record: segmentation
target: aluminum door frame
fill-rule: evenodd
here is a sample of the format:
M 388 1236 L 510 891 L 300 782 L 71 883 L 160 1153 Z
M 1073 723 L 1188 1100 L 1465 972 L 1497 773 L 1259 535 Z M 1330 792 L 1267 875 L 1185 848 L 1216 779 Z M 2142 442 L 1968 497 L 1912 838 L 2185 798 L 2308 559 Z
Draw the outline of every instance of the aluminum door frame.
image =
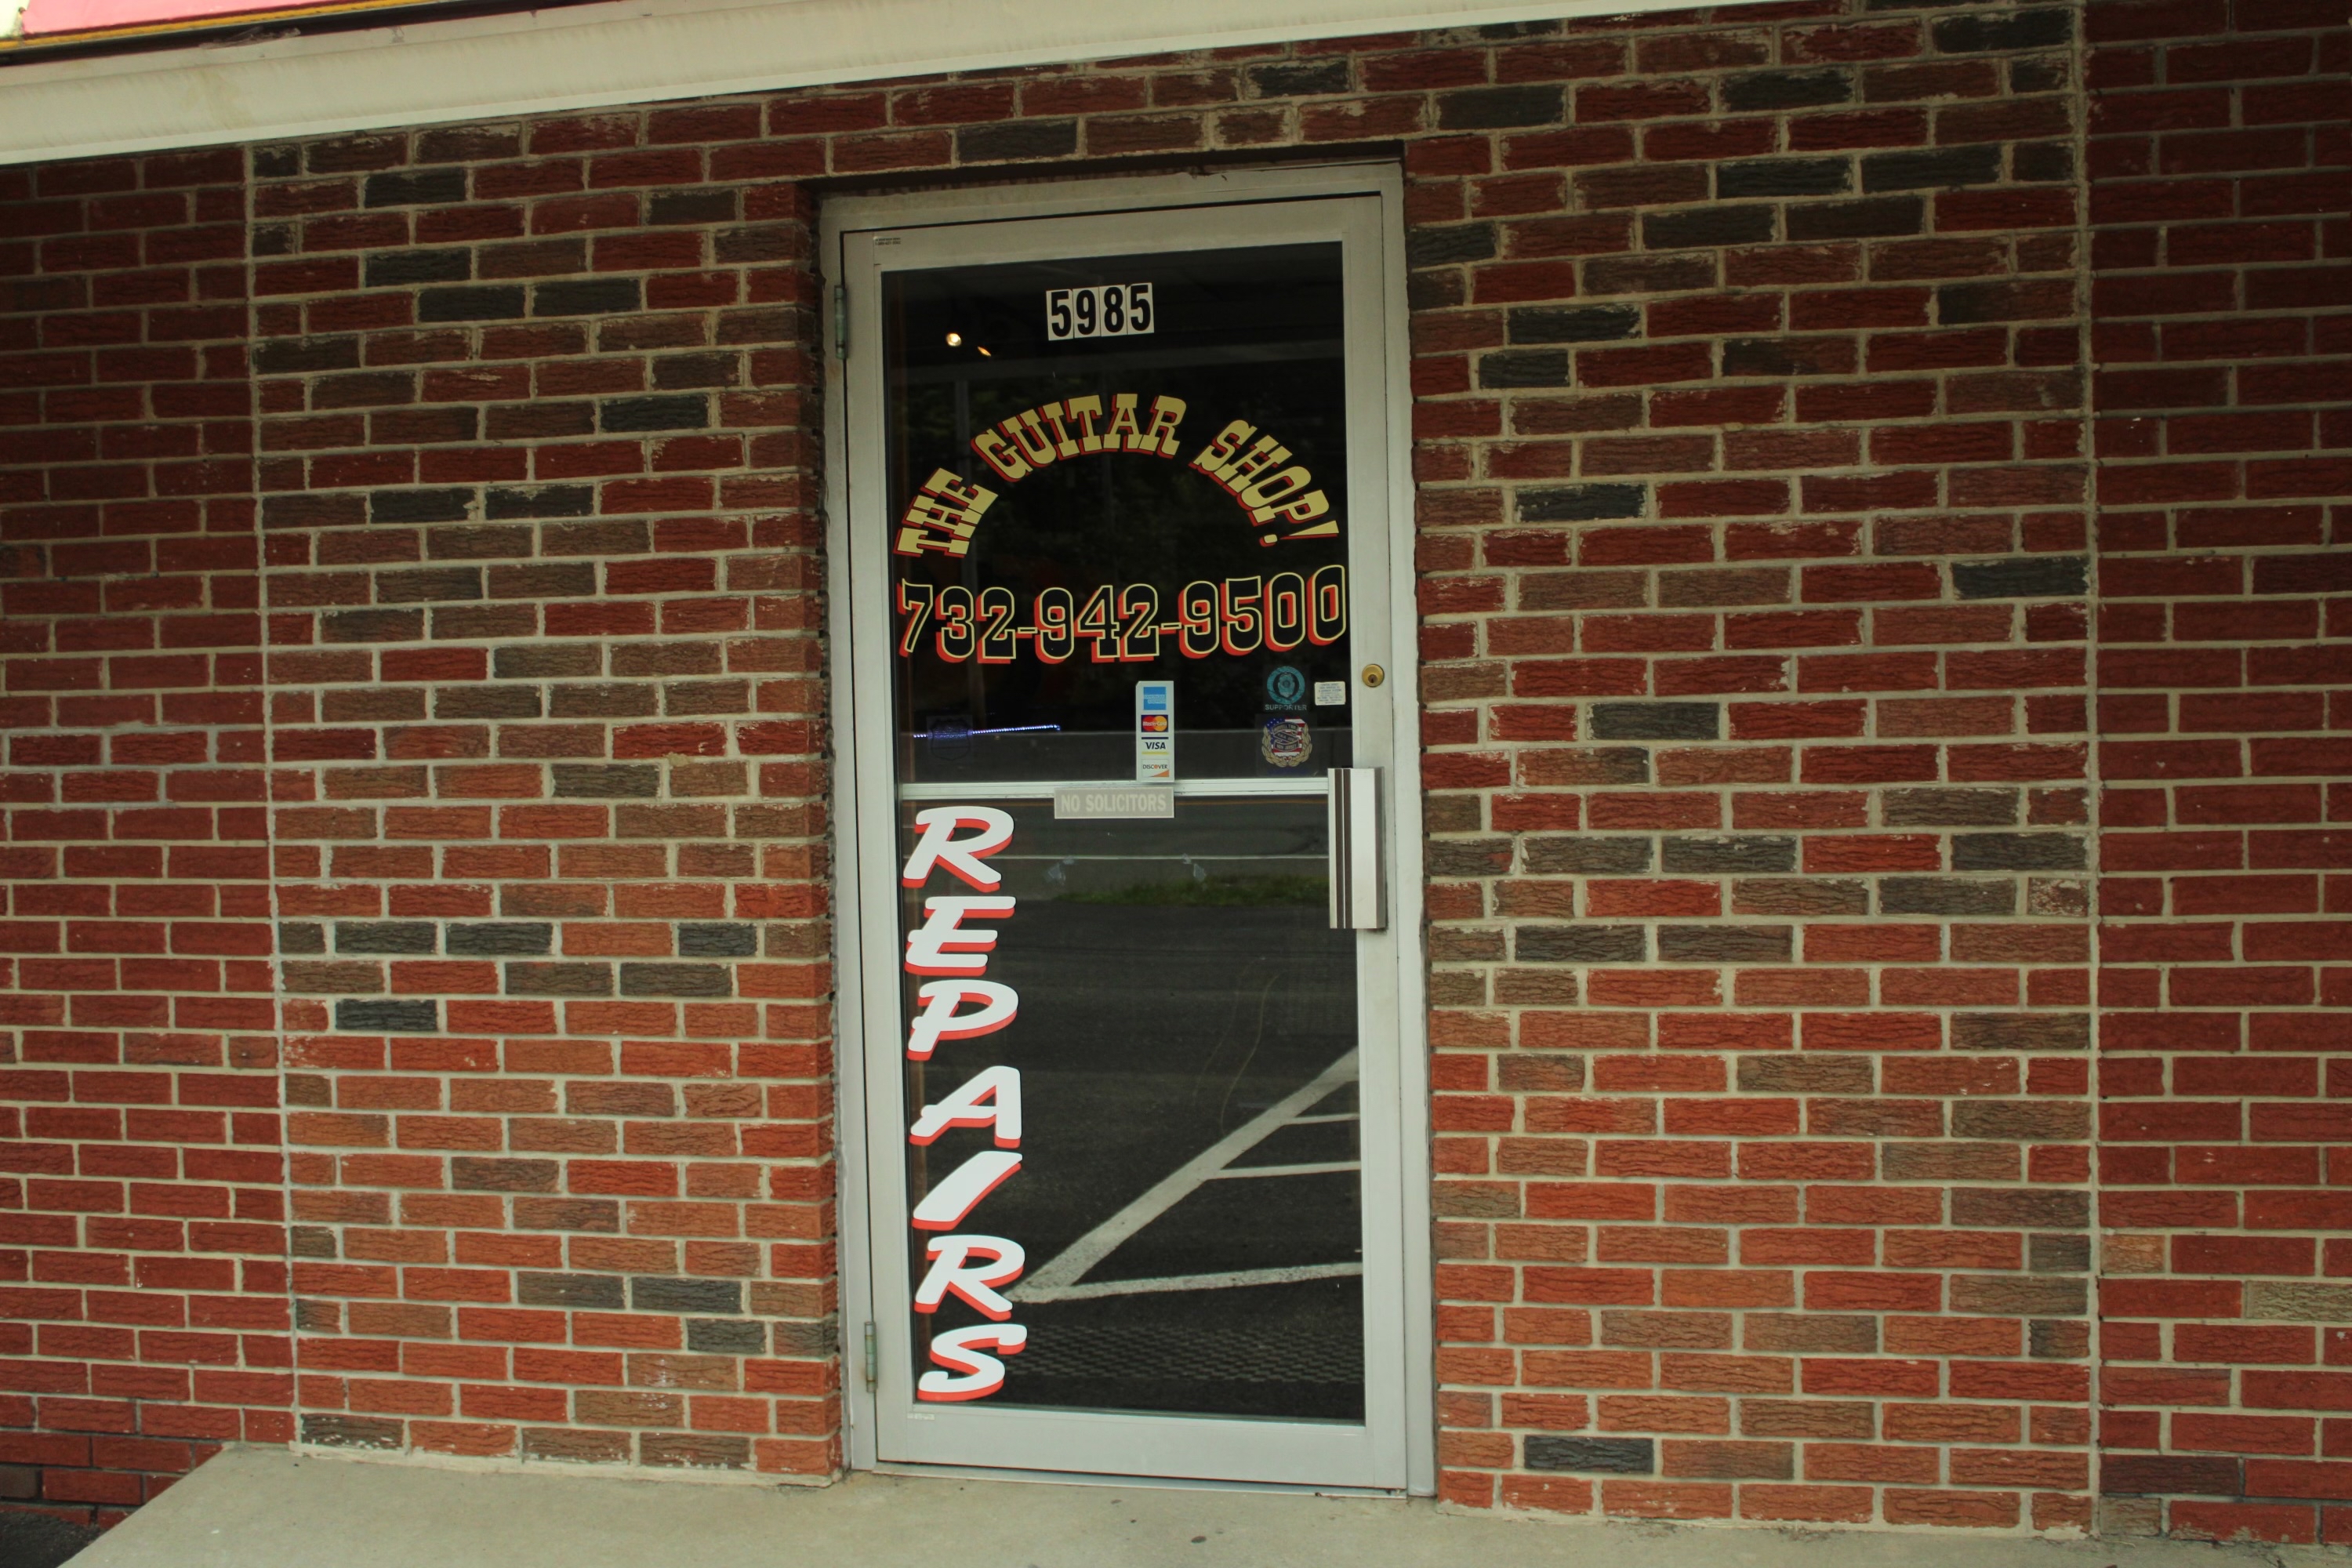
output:
M 835 322 L 826 365 L 826 534 L 833 736 L 838 1152 L 846 1458 L 854 1469 L 917 1465 L 1004 1468 L 1005 1423 L 1034 1435 L 1024 1470 L 1433 1493 L 1435 1486 L 1433 1270 L 1409 395 L 1401 174 L 1382 163 L 1080 181 L 955 193 L 836 199 L 822 214 L 819 259 Z M 887 725 L 859 725 L 860 701 L 888 703 L 892 628 L 880 586 L 887 579 L 879 274 L 884 267 L 981 265 L 992 262 L 1334 238 L 1345 244 L 1352 575 L 1351 660 L 1383 665 L 1391 676 L 1376 695 L 1354 681 L 1361 756 L 1388 773 L 1389 931 L 1359 938 L 1360 1014 L 1381 1057 L 1379 1119 L 1364 1122 L 1366 1233 L 1394 1236 L 1379 1274 L 1367 1256 L 1367 1423 L 1339 1444 L 1324 1424 L 964 1407 L 1000 1436 L 972 1441 L 959 1422 L 909 1447 L 911 1361 L 904 1313 L 877 1314 L 877 1294 L 902 1301 L 907 1285 L 900 1118 L 895 810 L 861 810 L 861 787 L 887 791 L 895 783 Z M 879 1441 L 884 1419 L 898 1421 L 892 1442 Z

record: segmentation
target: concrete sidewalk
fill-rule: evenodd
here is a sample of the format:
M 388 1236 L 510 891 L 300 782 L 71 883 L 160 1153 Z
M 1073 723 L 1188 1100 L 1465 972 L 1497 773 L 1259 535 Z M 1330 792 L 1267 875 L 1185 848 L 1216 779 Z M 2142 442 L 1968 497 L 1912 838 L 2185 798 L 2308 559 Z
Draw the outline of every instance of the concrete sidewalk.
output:
M 1980 1535 L 1811 1531 L 1540 1522 L 1440 1513 L 1426 1503 L 1125 1486 L 1082 1486 L 862 1476 L 826 1489 L 652 1482 L 554 1474 L 486 1473 L 236 1448 L 221 1455 L 73 1560 L 73 1568 L 2231 1568 L 2347 1561 L 2317 1551 L 2168 1542 L 2053 1542 Z

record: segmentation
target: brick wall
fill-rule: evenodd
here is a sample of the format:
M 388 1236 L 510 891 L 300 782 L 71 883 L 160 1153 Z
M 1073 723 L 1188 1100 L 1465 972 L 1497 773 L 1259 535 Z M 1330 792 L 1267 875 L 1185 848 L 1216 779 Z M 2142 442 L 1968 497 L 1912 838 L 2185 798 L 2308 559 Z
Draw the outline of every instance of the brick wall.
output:
M 236 526 L 264 540 L 282 1037 L 291 1289 L 302 1434 L 327 1445 L 821 1473 L 838 1463 L 817 547 L 811 193 L 882 176 L 1038 177 L 1064 160 L 1403 146 L 1412 262 L 1438 1155 L 1441 1466 L 1454 1502 L 1642 1517 L 2077 1530 L 2092 1522 L 2093 1031 L 2085 222 L 2153 234 L 2164 216 L 2084 212 L 2082 18 L 2072 5 L 1801 4 L 1345 41 L 250 149 L 250 336 L 258 456 Z M 19 441 L 0 515 L 21 591 L 142 568 L 21 552 L 72 462 Z M 2171 1102 L 2106 1121 L 2108 1202 L 2169 1199 L 2187 1173 L 2119 1178 L 2148 1135 L 2191 1137 Z M 2140 500 L 2100 533 L 2109 552 L 2268 547 Z M 2098 296 L 2104 405 L 2116 405 L 2118 321 L 2213 305 L 2191 268 L 2189 294 Z M 0 346 L 0 386 L 44 376 L 60 306 L 31 292 Z M 2148 1211 L 2112 1258 L 2168 1265 L 2141 1237 L 2236 1227 L 2235 1211 Z M 2303 300 L 2292 259 L 2245 269 L 2245 304 L 2296 325 Z M 2099 1092 L 2210 1104 L 2222 1088 L 2133 1065 Z M 2168 1519 L 2126 1501 L 2111 1528 L 2225 1532 L 2245 1520 L 2180 1501 Z M 2210 1405 L 2210 1387 L 2114 1371 L 2138 1412 Z M 2132 1494 L 2231 1493 L 2203 1471 L 2125 1468 L 2106 1482 Z M 2215 37 L 2226 17 L 2116 5 L 2094 24 Z M 2179 261 L 2099 239 L 2100 288 Z M 2171 950 L 2135 955 L 2101 1005 L 2179 1022 L 2129 987 Z M 177 1465 L 38 1447 L 9 1458 L 167 1473 Z M 2329 1300 L 2265 1297 L 2308 1342 Z M 2102 499 L 2143 466 L 2114 426 Z M 19 748 L 68 721 L 11 708 Z M 68 787 L 20 748 L 15 789 Z M 9 1225 L 58 1223 L 37 1183 Z M 2158 947 L 2206 928 L 2156 906 Z M 2101 203 L 2140 175 L 2097 164 Z M 2211 990 L 2180 1007 L 2271 1007 Z M 2189 1409 L 2166 1452 L 2200 1447 Z M 2101 120 L 2100 156 L 2137 132 Z
M 755 107 L 316 142 L 254 154 L 254 280 L 260 525 L 265 546 L 292 1269 L 302 1436 L 321 1444 L 824 1474 L 838 1462 L 833 1280 L 817 529 L 805 459 L 813 440 L 808 203 L 788 184 L 708 184 L 707 153 L 676 142 L 756 131 Z
M 1415 211 L 1435 221 L 1418 282 L 1432 848 L 1445 1490 L 1456 1501 L 1671 1518 L 2063 1527 L 2084 1521 L 2087 1483 L 2084 521 L 2068 13 L 1895 16 L 1574 44 L 1573 123 L 1417 147 Z M 1549 48 L 1499 49 L 1506 76 Z
M 2352 882 L 2347 882 L 2352 676 L 2351 584 L 2352 399 L 2352 55 L 2343 4 L 2096 4 L 2088 11 L 2100 528 L 2099 727 L 2102 739 L 2102 1209 L 2108 1235 L 2103 1310 L 2105 1487 L 2112 1528 L 2287 1541 L 2352 1541 L 2352 1510 L 2315 1506 L 2352 1489 L 2352 1205 L 2344 1194 L 2352 1062 Z
M 247 331 L 244 153 L 232 149 L 0 173 L 0 725 L 7 750 L 0 784 L 0 1495 L 83 1513 L 131 1507 L 226 1440 L 284 1441 L 290 1387 L 273 990 Z

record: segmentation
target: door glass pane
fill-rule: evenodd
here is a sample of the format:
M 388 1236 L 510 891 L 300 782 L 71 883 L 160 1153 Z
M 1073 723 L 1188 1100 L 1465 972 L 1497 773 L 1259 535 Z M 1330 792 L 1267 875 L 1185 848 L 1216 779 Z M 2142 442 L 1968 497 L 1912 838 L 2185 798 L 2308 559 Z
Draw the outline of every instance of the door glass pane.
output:
M 895 723 L 906 783 L 1134 778 L 1138 681 L 1171 681 L 1175 764 L 1185 778 L 1312 775 L 1348 763 L 1346 520 L 1339 247 L 1321 244 L 886 274 L 892 606 L 898 651 Z M 1094 336 L 1048 337 L 1066 313 L 1072 331 L 1092 321 Z M 1115 299 L 1120 334 L 1104 335 Z
M 918 1399 L 1360 1423 L 1365 1411 L 1354 934 L 1328 930 L 1324 772 L 1349 763 L 1346 477 L 1339 248 L 1329 243 L 886 274 L 893 731 L 899 792 L 909 1263 Z M 1046 785 L 1127 785 L 1136 816 L 1061 816 Z
M 1009 846 L 990 858 L 1015 908 L 989 921 L 998 933 L 984 975 L 1018 994 L 1017 1015 L 1004 1029 L 938 1043 L 929 1058 L 907 1063 L 908 1106 L 939 1105 L 989 1068 L 1013 1068 L 1021 1094 L 1021 1165 L 955 1228 L 1016 1241 L 1026 1257 L 1024 1275 L 1002 1289 L 1028 1341 L 1005 1364 L 995 1403 L 1349 1420 L 1363 1416 L 1354 934 L 1328 927 L 1322 799 L 1181 797 L 1165 822 L 1056 821 L 1051 801 L 998 801 L 1015 824 Z M 954 1129 L 908 1151 L 910 1206 L 996 1147 L 995 1126 Z M 953 1296 L 914 1321 L 917 1371 L 933 1371 L 932 1336 L 985 1321 Z M 909 1230 L 911 1278 L 923 1279 L 935 1231 Z M 905 919 L 915 929 L 936 886 L 908 891 Z

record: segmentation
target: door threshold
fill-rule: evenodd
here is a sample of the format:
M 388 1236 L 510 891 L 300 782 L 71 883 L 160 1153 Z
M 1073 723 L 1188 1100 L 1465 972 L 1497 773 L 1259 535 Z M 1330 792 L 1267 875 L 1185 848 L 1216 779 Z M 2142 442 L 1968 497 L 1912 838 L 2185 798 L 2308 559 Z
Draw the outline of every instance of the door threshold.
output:
M 951 1479 L 1002 1482 L 1319 1496 L 1351 1499 L 1403 1500 L 1408 1494 L 1401 1489 L 1182 1478 L 1123 1476 L 1085 1472 L 1068 1472 L 881 1461 L 851 1472 L 917 1479 Z

